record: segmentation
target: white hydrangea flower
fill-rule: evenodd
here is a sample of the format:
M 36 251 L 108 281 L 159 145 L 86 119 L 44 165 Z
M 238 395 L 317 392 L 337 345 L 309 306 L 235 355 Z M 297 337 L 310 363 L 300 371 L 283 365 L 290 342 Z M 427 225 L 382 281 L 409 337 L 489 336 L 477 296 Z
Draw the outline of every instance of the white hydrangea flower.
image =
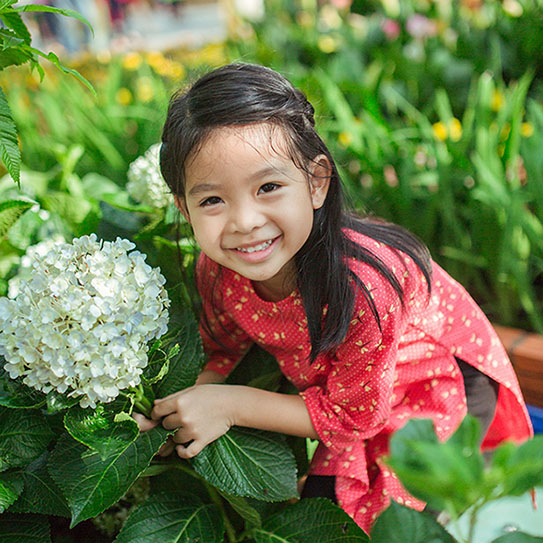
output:
M 160 171 L 159 162 L 159 152 L 161 144 L 159 143 L 150 147 L 145 153 L 130 164 L 127 175 L 128 181 L 126 185 L 127 192 L 136 201 L 147 206 L 160 209 L 166 207 L 174 201 L 170 190 L 163 178 Z
M 14 299 L 20 291 L 21 281 L 29 279 L 32 274 L 32 262 L 35 256 L 43 256 L 56 244 L 65 242 L 64 236 L 57 234 L 47 239 L 27 248 L 26 253 L 21 258 L 18 271 L 16 275 L 8 281 L 8 297 Z
M 13 299 L 0 297 L 0 353 L 6 360 L 5 369 L 12 379 L 22 376 L 24 384 L 46 393 L 55 390 L 60 393 L 79 398 L 81 407 L 91 407 L 114 400 L 121 390 L 138 385 L 147 362 L 148 342 L 167 332 L 169 299 L 164 288 L 165 280 L 158 269 L 145 264 L 146 256 L 137 251 L 130 252 L 135 246 L 132 242 L 118 238 L 113 242 L 98 241 L 95 234 L 74 239 L 72 243 L 55 242 L 47 251 L 34 250 L 27 253 L 30 273 L 20 280 L 17 296 Z

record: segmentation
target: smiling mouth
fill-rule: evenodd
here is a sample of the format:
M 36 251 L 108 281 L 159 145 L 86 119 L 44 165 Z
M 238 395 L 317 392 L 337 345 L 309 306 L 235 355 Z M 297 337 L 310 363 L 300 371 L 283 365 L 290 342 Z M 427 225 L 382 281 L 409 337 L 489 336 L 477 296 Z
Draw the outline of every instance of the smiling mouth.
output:
M 243 247 L 236 248 L 236 250 L 245 253 L 252 253 L 265 250 L 266 249 L 272 244 L 275 238 L 250 247 L 241 248 Z

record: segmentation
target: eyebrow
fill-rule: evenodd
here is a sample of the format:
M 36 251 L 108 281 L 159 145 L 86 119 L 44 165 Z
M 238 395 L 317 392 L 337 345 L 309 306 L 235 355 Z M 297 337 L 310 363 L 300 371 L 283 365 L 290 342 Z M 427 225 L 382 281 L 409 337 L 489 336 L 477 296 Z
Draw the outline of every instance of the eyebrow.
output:
M 189 196 L 193 196 L 200 193 L 205 192 L 209 192 L 217 190 L 221 187 L 220 186 L 215 184 L 209 183 L 203 183 L 193 186 L 188 193 Z
M 286 175 L 286 173 L 281 167 L 269 165 L 267 165 L 251 174 L 250 179 L 251 180 L 257 179 L 272 174 L 279 174 Z M 221 189 L 221 184 L 205 183 L 200 183 L 191 188 L 188 193 L 188 196 L 193 196 L 203 192 L 211 192 Z

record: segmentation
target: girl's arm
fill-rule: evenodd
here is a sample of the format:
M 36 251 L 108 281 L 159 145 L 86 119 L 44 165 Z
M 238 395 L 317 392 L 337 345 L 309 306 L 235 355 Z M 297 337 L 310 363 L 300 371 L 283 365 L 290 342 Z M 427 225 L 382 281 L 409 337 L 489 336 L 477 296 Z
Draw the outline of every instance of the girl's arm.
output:
M 215 384 L 224 383 L 226 377 L 218 372 L 211 370 L 204 370 L 200 374 L 197 379 L 195 385 L 210 384 Z
M 179 428 L 174 436 L 174 441 L 179 444 L 176 448 L 179 456 L 183 458 L 190 458 L 196 455 L 208 444 L 227 432 L 233 426 L 243 426 L 303 437 L 318 438 L 303 400 L 299 395 L 282 394 L 240 385 L 201 384 L 155 401 L 152 417 L 155 421 L 162 419 L 162 425 L 167 429 Z

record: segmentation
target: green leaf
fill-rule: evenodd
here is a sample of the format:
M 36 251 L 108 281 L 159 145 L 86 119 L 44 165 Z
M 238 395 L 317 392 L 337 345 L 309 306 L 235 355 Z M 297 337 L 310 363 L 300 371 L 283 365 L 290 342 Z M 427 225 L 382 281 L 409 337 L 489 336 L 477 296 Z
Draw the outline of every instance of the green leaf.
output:
M 227 433 L 205 447 L 192 461 L 194 469 L 209 482 L 224 492 L 238 496 L 251 497 L 266 501 L 280 501 L 292 498 L 297 496 L 296 467 L 294 456 L 283 437 L 277 434 L 238 427 L 234 427 Z
M 170 433 L 159 426 L 147 432 L 140 434 L 139 438 L 123 450 L 119 450 L 107 458 L 102 460 L 97 452 L 87 448 L 67 435 L 63 435 L 52 452 L 48 464 L 49 472 L 67 499 L 72 515 L 71 527 L 86 519 L 94 517 L 118 501 L 138 477 L 147 467 Z
M 53 434 L 43 414 L 35 410 L 10 409 L 2 407 L 0 411 L 0 458 L 10 466 L 15 467 L 25 466 L 42 454 L 53 437 Z
M 496 452 L 497 456 L 493 463 L 493 466 L 499 466 L 506 476 L 502 482 L 504 494 L 520 495 L 536 486 L 543 486 L 543 435 L 536 435 L 534 438 L 513 449 L 512 447 L 505 445 L 498 448 Z
M 0 513 L 2 513 L 17 500 L 23 489 L 23 483 L 19 472 L 0 473 Z
M 8 231 L 27 210 L 34 206 L 36 202 L 24 200 L 9 200 L 0 202 L 0 237 L 6 235 Z
M 177 493 L 159 493 L 151 497 L 143 504 L 134 510 L 127 520 L 116 539 L 114 543 L 190 543 L 194 542 L 209 543 L 222 543 L 224 535 L 224 528 L 222 518 L 216 505 L 202 503 L 199 499 L 189 494 Z
M 5 360 L 0 355 L 0 406 L 12 408 L 20 408 L 27 409 L 41 407 L 45 402 L 45 398 L 44 394 L 29 387 L 23 383 L 21 378 L 15 379 L 11 379 L 8 374 L 4 369 Z
M 80 400 L 80 397 L 71 397 L 65 394 L 61 394 L 54 390 L 47 394 L 46 398 L 47 406 L 47 411 L 51 414 L 63 411 L 72 407 L 78 404 Z
M 246 498 L 229 494 L 228 493 L 219 491 L 221 495 L 230 505 L 245 521 L 247 529 L 256 527 L 257 528 L 261 528 L 262 520 L 260 513 L 248 502 Z
M 191 312 L 186 308 L 179 318 L 179 329 L 175 337 L 171 339 L 172 347 L 179 344 L 179 352 L 169 360 L 168 374 L 158 383 L 157 388 L 156 396 L 160 398 L 192 386 L 195 382 L 202 369 L 205 362 L 198 326 Z
M 538 537 L 527 534 L 520 532 L 514 532 L 499 537 L 490 543 L 543 543 L 543 537 Z
M 256 543 L 364 543 L 369 542 L 369 537 L 343 510 L 325 498 L 315 498 L 313 499 L 305 499 L 287 507 L 264 520 L 261 528 L 254 529 L 251 534 Z
M 92 26 L 89 21 L 78 12 L 74 10 L 70 9 L 66 9 L 47 6 L 45 5 L 28 4 L 26 5 L 12 8 L 12 11 L 17 12 L 43 12 L 59 14 L 67 17 L 71 17 L 76 19 L 88 26 L 91 31 L 93 31 Z
M 77 228 L 81 228 L 81 225 L 85 220 L 88 214 L 92 212 L 92 204 L 87 200 L 75 197 L 65 192 L 49 190 L 42 200 L 42 206 L 49 211 L 57 213 L 64 219 L 69 222 L 77 233 Z
M 19 13 L 5 13 L 1 14 L 1 18 L 4 23 L 6 27 L 10 28 L 15 31 L 16 35 L 24 41 L 25 43 L 30 44 L 31 42 L 31 35 L 21 17 Z
M 11 512 L 26 513 L 38 513 L 48 515 L 54 515 L 66 517 L 70 517 L 71 514 L 67 504 L 59 488 L 52 479 L 47 468 L 47 462 L 50 454 L 47 450 L 42 456 L 26 467 L 25 471 L 19 474 L 24 485 L 24 489 L 19 498 L 10 510 Z
M 0 0 L 0 10 L 4 10 L 10 6 L 16 3 L 19 0 Z
M 0 157 L 8 172 L 15 182 L 20 183 L 20 172 L 21 156 L 18 141 L 16 128 L 10 108 L 3 90 L 0 87 Z M 2 224 L 0 221 L 0 229 Z
M 51 543 L 50 529 L 48 520 L 45 516 L 30 514 L 21 515 L 19 514 L 6 513 L 0 516 L 0 543 Z
M 34 60 L 32 54 L 20 47 L 20 42 L 25 43 L 12 36 L 6 36 L 6 31 L 1 34 L 5 46 L 9 45 L 9 47 L 5 47 L 0 53 L 0 71 L 9 66 L 18 66 L 30 61 L 31 62 Z
M 98 452 L 102 460 L 112 456 L 118 451 L 125 449 L 139 437 L 139 429 L 136 421 L 131 418 L 116 422 L 114 412 L 107 410 L 100 404 L 95 410 L 76 407 L 69 410 L 64 417 L 64 423 L 65 427 L 72 437 L 81 443 Z
M 371 543 L 455 543 L 455 539 L 428 513 L 420 512 L 410 508 L 403 506 L 392 501 L 389 507 L 377 518 L 376 522 L 371 531 Z
M 115 193 L 103 194 L 101 199 L 113 207 L 126 211 L 145 213 L 154 213 L 155 211 L 153 208 L 135 203 L 131 199 L 127 192 L 113 192 Z
M 390 446 L 390 458 L 388 462 L 396 472 L 405 487 L 413 494 L 437 510 L 445 509 L 456 516 L 481 498 L 484 493 L 483 485 L 484 461 L 476 445 L 479 427 L 472 417 L 467 416 L 451 439 L 445 443 L 438 442 L 430 420 L 413 420 L 392 436 Z
M 29 49 L 35 54 L 44 58 L 45 58 L 55 65 L 58 69 L 65 73 L 69 74 L 73 76 L 86 86 L 95 96 L 96 94 L 94 88 L 91 83 L 76 70 L 68 68 L 62 64 L 56 54 L 52 52 L 46 54 L 37 49 L 30 47 Z

